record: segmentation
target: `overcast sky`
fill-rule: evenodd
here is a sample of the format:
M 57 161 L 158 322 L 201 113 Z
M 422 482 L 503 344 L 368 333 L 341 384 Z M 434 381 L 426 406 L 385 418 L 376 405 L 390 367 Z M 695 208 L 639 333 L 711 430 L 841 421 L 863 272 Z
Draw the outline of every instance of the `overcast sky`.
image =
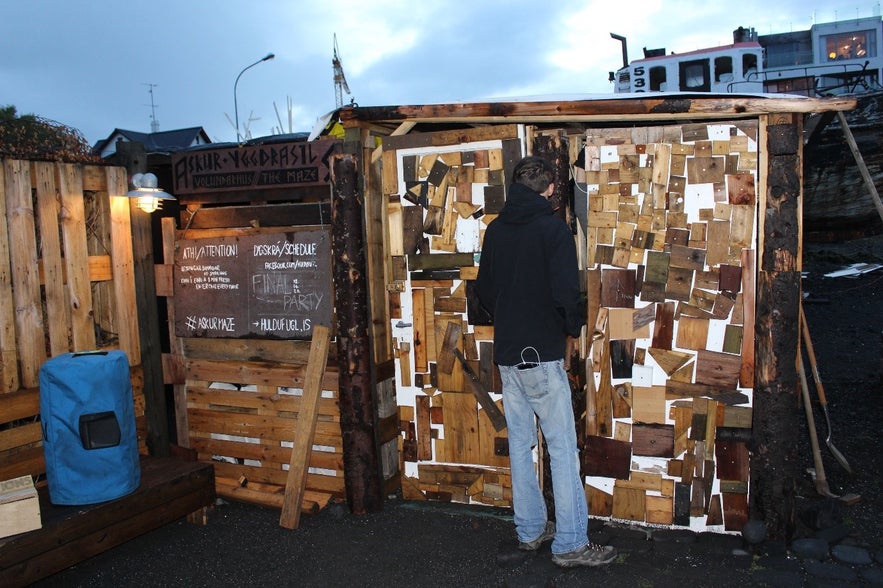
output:
M 160 131 L 202 126 L 214 142 L 235 140 L 234 82 L 242 69 L 272 51 L 276 59 L 255 65 L 241 76 L 236 93 L 240 128 L 256 137 L 284 131 L 310 131 L 319 117 L 335 108 L 332 60 L 335 33 L 350 94 L 343 97 L 364 106 L 441 103 L 518 96 L 609 93 L 608 72 L 621 66 L 621 44 L 609 37 L 611 32 L 628 37 L 629 58 L 640 58 L 642 46 L 679 52 L 732 43 L 732 31 L 740 26 L 753 27 L 761 34 L 807 29 L 811 24 L 880 14 L 880 2 L 851 0 L 553 0 L 546 6 L 537 0 L 3 0 L 0 6 L 0 106 L 14 105 L 20 114 L 34 114 L 75 127 L 93 144 L 116 129 L 151 132 L 151 88 Z

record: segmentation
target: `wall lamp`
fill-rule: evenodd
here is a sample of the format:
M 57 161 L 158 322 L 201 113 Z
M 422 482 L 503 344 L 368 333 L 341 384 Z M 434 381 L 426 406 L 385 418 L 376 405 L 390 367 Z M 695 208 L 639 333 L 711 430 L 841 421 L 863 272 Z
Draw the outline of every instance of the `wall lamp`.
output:
M 156 175 L 152 173 L 135 173 L 131 179 L 131 183 L 135 188 L 126 194 L 127 197 L 136 199 L 136 206 L 147 213 L 151 213 L 161 208 L 163 200 L 174 200 L 175 198 L 170 194 L 158 188 L 158 180 Z

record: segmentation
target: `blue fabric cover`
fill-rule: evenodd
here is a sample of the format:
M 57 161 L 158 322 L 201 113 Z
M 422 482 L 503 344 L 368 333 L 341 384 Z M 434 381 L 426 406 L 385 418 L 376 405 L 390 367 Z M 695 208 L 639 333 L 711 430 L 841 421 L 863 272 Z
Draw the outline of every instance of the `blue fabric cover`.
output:
M 40 370 L 40 403 L 47 479 L 51 503 L 61 505 L 80 505 L 97 503 L 121 497 L 133 492 L 140 485 L 140 467 L 129 366 L 126 354 L 118 349 L 106 352 L 66 353 L 45 361 Z M 85 415 L 87 422 L 94 414 L 112 412 L 118 422 L 120 437 L 119 445 L 86 449 L 81 438 L 80 417 Z

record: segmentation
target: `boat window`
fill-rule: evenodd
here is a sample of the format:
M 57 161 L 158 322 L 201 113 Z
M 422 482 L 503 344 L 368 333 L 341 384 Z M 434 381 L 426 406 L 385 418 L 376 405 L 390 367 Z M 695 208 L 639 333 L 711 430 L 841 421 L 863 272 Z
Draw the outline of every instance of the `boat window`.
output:
M 649 77 L 650 81 L 650 91 L 660 91 L 665 89 L 666 80 L 666 70 L 664 66 L 650 67 Z
M 679 64 L 680 82 L 680 91 L 710 91 L 710 65 L 708 59 L 703 59 L 683 62 Z
M 728 56 L 716 57 L 714 63 L 714 73 L 716 82 L 728 81 L 732 81 L 733 77 L 733 64 L 732 57 Z
M 742 55 L 742 69 L 744 78 L 748 78 L 749 76 L 757 71 L 757 67 L 758 59 L 756 54 L 750 53 L 746 53 Z
M 769 93 L 784 93 L 800 95 L 811 97 L 815 95 L 814 76 L 804 76 L 795 78 L 772 80 L 765 81 L 764 86 L 764 92 Z
M 826 52 L 825 59 L 831 61 L 849 59 L 863 59 L 876 57 L 876 35 L 871 31 L 856 32 L 822 36 L 821 43 Z
M 764 64 L 766 68 L 778 68 L 812 64 L 814 62 L 811 38 L 808 31 L 804 33 L 797 33 L 790 35 L 770 35 L 764 49 Z

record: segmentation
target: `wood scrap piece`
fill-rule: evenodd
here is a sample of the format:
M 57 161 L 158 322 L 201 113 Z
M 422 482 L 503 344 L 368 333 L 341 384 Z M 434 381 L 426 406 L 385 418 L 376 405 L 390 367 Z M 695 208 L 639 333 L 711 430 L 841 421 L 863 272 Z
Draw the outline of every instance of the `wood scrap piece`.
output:
M 752 249 L 743 249 L 741 258 L 742 272 L 742 324 L 752 326 L 743 330 L 741 354 L 742 360 L 739 381 L 740 386 L 747 388 L 754 388 L 755 357 L 754 349 L 755 341 L 755 333 L 754 329 L 755 319 L 755 268 L 756 260 Z
M 675 482 L 674 509 L 673 523 L 676 525 L 685 526 L 690 526 L 691 484 L 683 482 Z
M 623 382 L 616 385 L 614 389 L 613 400 L 613 412 L 612 414 L 614 418 L 630 418 L 632 407 L 632 382 Z
M 646 495 L 645 499 L 646 503 L 646 522 L 653 524 L 671 525 L 673 521 L 673 497 Z
M 632 392 L 633 397 L 632 406 L 632 418 L 635 423 L 656 424 L 665 424 L 666 420 L 665 407 L 665 386 L 638 387 L 634 386 Z
M 674 427 L 670 425 L 646 424 L 635 423 L 632 428 L 632 451 L 634 455 L 638 455 L 654 457 L 661 457 L 674 458 Z
M 613 504 L 612 517 L 622 519 L 640 521 L 644 521 L 646 508 L 646 491 L 636 488 L 627 488 L 615 486 L 613 492 Z
M 458 322 L 453 320 L 448 322 L 446 327 L 441 350 L 438 357 L 438 369 L 447 374 L 451 374 L 456 360 L 453 350 L 458 348 L 460 344 L 461 326 Z
M 398 353 L 401 375 L 401 382 L 402 386 L 412 386 L 412 375 L 410 355 L 411 347 L 410 342 L 403 342 L 399 344 Z
M 666 383 L 666 395 L 667 399 L 689 398 L 691 397 L 696 398 L 704 396 L 729 405 L 747 404 L 749 400 L 747 395 L 737 390 L 725 390 L 706 385 L 687 382 L 682 382 L 670 379 Z
M 599 436 L 587 436 L 585 444 L 584 459 L 585 475 L 606 477 L 626 480 L 630 478 L 632 448 L 633 444 Z
M 430 337 L 434 338 L 434 333 L 428 333 L 425 317 L 425 295 L 426 289 L 422 288 L 413 288 L 411 292 L 412 298 L 412 308 L 414 341 L 413 342 L 415 366 L 415 372 L 424 373 L 428 371 L 427 339 Z
M 468 362 L 459 349 L 453 348 L 453 352 L 456 358 L 460 363 L 466 375 L 466 382 L 479 404 L 484 410 L 497 432 L 501 431 L 506 428 L 505 417 L 493 401 Z
M 647 350 L 654 360 L 666 374 L 670 376 L 693 358 L 693 354 L 667 349 L 661 349 L 652 347 Z
M 685 365 L 679 369 L 674 372 L 671 376 L 671 380 L 678 382 L 685 382 L 689 383 L 693 382 L 694 362 L 690 362 Z
M 723 518 L 720 494 L 714 494 L 711 498 L 708 509 L 708 512 L 706 520 L 706 526 L 714 526 L 723 524 Z
M 652 348 L 671 350 L 674 337 L 674 326 L 675 302 L 668 301 L 661 304 L 656 304 L 656 318 L 654 324 L 654 331 L 652 341 Z
M 634 311 L 632 315 L 632 327 L 633 331 L 637 331 L 648 325 L 655 320 L 656 314 L 656 304 L 649 304 Z M 641 335 L 641 337 L 645 338 L 649 335 Z
M 635 340 L 610 340 L 609 347 L 611 362 L 611 373 L 613 378 L 630 378 L 632 375 L 632 369 L 634 362 L 634 354 Z M 618 413 L 613 416 L 621 416 Z M 617 402 L 614 397 L 614 404 Z
M 719 220 L 713 220 L 708 223 L 707 234 L 707 246 L 706 263 L 710 266 L 719 266 L 720 264 L 729 262 L 730 224 L 729 221 Z
M 607 307 L 630 308 L 634 308 L 636 274 L 634 270 L 626 269 L 602 269 L 601 305 Z
M 416 406 L 416 422 L 417 450 L 416 461 L 432 460 L 431 430 L 430 421 L 430 397 L 425 395 L 420 395 L 415 398 Z
M 717 352 L 700 349 L 697 354 L 696 375 L 696 383 L 727 389 L 733 389 L 737 387 L 742 361 L 738 355 Z
M 599 516 L 608 517 L 612 515 L 613 509 L 613 498 L 612 494 L 591 485 L 587 485 L 586 490 L 589 513 L 594 516 Z
M 599 364 L 600 378 L 595 397 L 596 423 L 598 434 L 607 437 L 612 436 L 612 405 L 614 392 L 612 382 L 612 366 L 609 336 L 608 314 L 605 308 L 601 308 L 596 325 L 596 333 L 598 333 L 598 323 L 601 323 L 600 339 L 593 347 L 599 348 L 600 357 Z
M 468 389 L 464 381 L 464 374 L 462 368 L 452 353 L 452 348 L 457 348 L 462 352 L 463 347 L 462 330 L 462 315 L 449 313 L 435 315 L 435 329 L 436 346 L 438 350 L 437 361 L 437 372 L 438 388 L 446 392 L 467 392 Z
M 677 346 L 684 349 L 701 350 L 706 349 L 709 329 L 709 320 L 704 318 L 698 318 L 683 316 L 678 323 Z
M 724 480 L 747 482 L 749 478 L 749 454 L 746 443 L 737 441 L 724 441 L 718 440 L 715 446 L 715 456 L 717 460 L 717 470 L 719 479 Z
M 741 531 L 748 520 L 748 498 L 747 494 L 735 493 L 722 493 L 723 501 L 724 522 L 725 530 L 730 531 Z
M 650 334 L 648 325 L 655 315 L 655 310 L 651 307 L 650 321 L 648 321 L 642 326 L 634 327 L 636 311 L 630 308 L 609 308 L 609 316 L 610 340 L 629 340 L 645 338 L 649 338 Z M 648 313 L 644 310 L 644 321 Z
M 290 529 L 296 529 L 299 524 L 302 498 L 306 487 L 306 477 L 318 413 L 318 407 L 321 396 L 322 379 L 327 365 L 330 329 L 323 325 L 314 325 L 311 346 L 304 379 L 303 394 L 296 423 L 290 462 L 285 487 L 285 492 L 280 519 L 280 526 Z
M 475 399 L 472 395 L 445 392 L 443 405 L 445 441 L 445 454 L 444 461 L 467 464 L 477 463 L 480 459 L 480 449 L 477 434 L 479 427 L 478 422 L 479 416 Z

